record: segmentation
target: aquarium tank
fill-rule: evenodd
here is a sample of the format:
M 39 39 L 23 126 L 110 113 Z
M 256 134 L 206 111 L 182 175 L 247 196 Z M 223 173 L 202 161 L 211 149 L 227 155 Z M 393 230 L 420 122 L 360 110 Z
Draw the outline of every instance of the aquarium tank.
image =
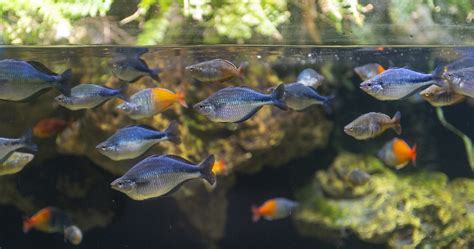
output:
M 474 62 L 474 2 L 470 0 L 241 0 L 0 0 L 0 221 L 0 249 L 110 248 L 277 249 L 352 249 L 375 248 L 467 249 L 474 248 Z

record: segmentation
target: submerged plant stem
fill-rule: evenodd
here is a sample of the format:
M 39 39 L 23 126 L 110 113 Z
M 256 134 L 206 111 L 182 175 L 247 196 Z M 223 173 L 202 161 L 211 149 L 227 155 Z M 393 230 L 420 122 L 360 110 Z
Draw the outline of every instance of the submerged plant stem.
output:
M 466 135 L 458 129 L 448 122 L 446 120 L 444 116 L 444 112 L 443 112 L 442 108 L 438 107 L 436 109 L 436 113 L 439 120 L 444 127 L 451 131 L 462 139 L 464 143 L 468 159 L 469 164 L 472 170 L 474 171 L 474 161 L 472 143 L 471 139 Z

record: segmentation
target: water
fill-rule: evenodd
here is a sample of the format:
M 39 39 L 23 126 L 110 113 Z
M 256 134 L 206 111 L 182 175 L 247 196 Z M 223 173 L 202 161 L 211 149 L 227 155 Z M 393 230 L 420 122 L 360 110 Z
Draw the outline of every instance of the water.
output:
M 266 106 L 251 119 L 239 125 L 213 123 L 193 110 L 176 106 L 154 118 L 133 121 L 114 109 L 121 100 L 112 100 L 90 110 L 70 111 L 55 103 L 56 89 L 22 103 L 0 102 L 0 108 L 3 118 L 0 127 L 1 137 L 17 137 L 44 117 L 56 117 L 71 121 L 71 125 L 58 135 L 47 139 L 34 138 L 40 148 L 33 161 L 17 174 L 1 177 L 1 210 L 0 247 L 6 248 L 270 248 L 384 248 L 397 246 L 385 238 L 368 236 L 343 224 L 314 226 L 328 234 L 313 232 L 299 210 L 288 219 L 252 223 L 250 208 L 274 197 L 284 197 L 300 201 L 307 207 L 305 189 L 314 182 L 316 171 L 326 172 L 334 159 L 345 152 L 375 156 L 379 148 L 397 134 L 390 130 L 374 140 L 358 141 L 344 134 L 343 127 L 359 115 L 372 111 L 382 112 L 392 116 L 398 109 L 402 114 L 403 138 L 411 145 L 416 143 L 418 150 L 417 165 L 398 170 L 387 170 L 402 179 L 424 172 L 440 172 L 452 180 L 473 177 L 462 140 L 440 124 L 433 107 L 419 98 L 381 102 L 362 92 L 358 87 L 361 81 L 352 71 L 355 66 L 376 62 L 387 68 L 406 66 L 419 72 L 431 72 L 438 64 L 452 61 L 473 48 L 445 47 L 387 47 L 235 46 L 151 47 L 142 57 L 150 68 L 161 68 L 161 82 L 157 83 L 147 76 L 128 86 L 127 95 L 155 85 L 175 91 L 182 89 L 190 106 L 226 86 L 246 85 L 263 91 L 282 82 L 293 82 L 300 71 L 311 67 L 327 78 L 319 91 L 324 95 L 336 94 L 332 113 L 327 113 L 319 106 L 314 106 L 303 112 L 285 112 Z M 141 201 L 135 201 L 110 188 L 110 183 L 145 156 L 164 153 L 177 154 L 197 163 L 210 153 L 225 161 L 229 174 L 218 176 L 218 186 L 212 191 L 199 181 L 190 181 L 170 197 Z M 110 63 L 116 55 L 117 47 L 6 47 L 0 48 L 0 59 L 38 60 L 57 73 L 69 68 L 73 70 L 73 84 L 94 83 L 116 88 L 127 85 L 112 74 Z M 141 158 L 115 162 L 97 152 L 94 147 L 123 126 L 139 123 L 162 129 L 173 119 L 179 121 L 183 144 L 178 146 L 165 142 L 155 145 Z M 21 229 L 22 217 L 32 215 L 45 206 L 56 206 L 66 211 L 83 231 L 84 241 L 77 247 L 63 241 L 63 235 L 34 231 L 24 234 Z M 194 81 L 184 73 L 185 66 L 215 58 L 223 58 L 245 66 L 245 80 L 236 78 L 224 83 L 203 83 Z M 474 137 L 472 101 L 468 100 L 460 104 L 443 108 L 447 120 L 469 137 Z M 419 245 L 431 245 L 441 243 L 435 232 L 420 228 L 402 226 L 389 231 L 394 236 L 403 236 L 397 243 L 415 243 L 408 238 L 414 228 L 424 235 Z M 443 241 L 458 235 L 469 244 L 448 244 L 462 249 L 472 243 L 472 230 L 467 229 L 444 236 Z M 465 200 L 464 211 L 472 217 L 474 200 Z M 353 200 L 352 187 L 348 187 L 342 199 Z M 447 201 L 433 199 L 433 209 Z M 421 224 L 432 224 L 422 218 Z M 326 190 L 322 196 L 332 197 Z M 382 177 L 380 171 L 373 174 Z M 312 193 L 319 191 L 310 187 Z M 454 206 L 448 213 L 457 210 Z

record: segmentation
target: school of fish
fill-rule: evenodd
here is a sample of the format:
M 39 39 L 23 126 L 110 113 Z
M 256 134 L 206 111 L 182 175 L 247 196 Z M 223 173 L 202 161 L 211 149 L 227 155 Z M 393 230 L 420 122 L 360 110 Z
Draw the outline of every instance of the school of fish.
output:
M 130 96 L 126 95 L 127 87 L 115 89 L 97 84 L 85 83 L 70 87 L 72 72 L 69 68 L 61 74 L 55 73 L 39 62 L 7 59 L 0 61 L 0 100 L 22 102 L 27 101 L 55 87 L 61 94 L 54 99 L 59 105 L 71 111 L 90 109 L 117 98 L 123 102 L 116 106 L 116 110 L 137 121 L 157 115 L 178 104 L 184 108 L 188 108 L 183 89 L 170 90 L 159 87 L 142 89 Z M 359 89 L 378 100 L 385 101 L 401 100 L 417 93 L 429 103 L 436 107 L 453 105 L 474 96 L 474 58 L 465 57 L 448 64 L 438 66 L 432 73 L 417 72 L 406 67 L 386 69 L 377 62 L 355 67 L 354 72 L 363 80 Z M 332 101 L 335 95 L 321 95 L 317 90 L 325 79 L 313 69 L 305 69 L 298 76 L 295 82 L 282 83 L 266 92 L 244 86 L 235 86 L 222 88 L 203 100 L 192 105 L 193 109 L 213 122 L 232 123 L 241 123 L 253 117 L 262 107 L 273 106 L 283 111 L 303 111 L 314 105 L 322 106 L 328 113 L 332 112 Z M 224 161 L 215 159 L 214 155 L 209 155 L 197 163 L 175 155 L 166 154 L 147 156 L 131 167 L 127 172 L 110 183 L 111 188 L 137 201 L 171 195 L 187 182 L 202 179 L 211 187 L 216 187 L 216 175 L 228 174 Z M 154 127 L 138 124 L 121 128 L 96 147 L 97 151 L 106 157 L 115 161 L 139 158 L 155 145 L 166 146 L 166 141 L 177 144 L 181 143 L 178 121 L 169 121 L 169 126 L 161 131 Z M 73 120 L 65 118 L 52 117 L 41 120 L 21 137 L 0 137 L 0 175 L 17 174 L 34 158 L 34 154 L 17 151 L 25 149 L 32 153 L 38 149 L 31 137 L 43 139 L 53 137 L 64 130 Z M 82 231 L 68 214 L 56 207 L 46 207 L 23 221 L 23 229 L 25 233 L 33 229 L 49 233 L 62 233 L 71 244 L 78 245 L 82 240 Z M 110 63 L 113 74 L 123 82 L 132 83 L 143 77 L 149 77 L 156 82 L 160 81 L 160 68 L 151 69 L 141 57 L 147 53 L 147 48 L 129 49 L 117 48 L 113 51 Z M 401 113 L 397 110 L 392 117 L 382 113 L 373 111 L 359 116 L 344 127 L 344 133 L 358 140 L 372 139 L 384 135 L 389 128 L 401 135 Z M 219 83 L 233 79 L 245 80 L 245 62 L 238 67 L 230 61 L 223 59 L 213 59 L 185 67 L 185 73 L 195 81 Z M 416 145 L 411 146 L 401 138 L 395 137 L 385 143 L 377 154 L 385 164 L 398 170 L 403 168 L 411 162 L 416 165 Z M 269 221 L 289 217 L 299 206 L 298 202 L 282 197 L 275 197 L 258 206 L 251 207 L 251 215 L 254 223 L 262 217 Z M 340 176 L 355 186 L 365 184 L 370 181 L 370 173 L 355 169 Z

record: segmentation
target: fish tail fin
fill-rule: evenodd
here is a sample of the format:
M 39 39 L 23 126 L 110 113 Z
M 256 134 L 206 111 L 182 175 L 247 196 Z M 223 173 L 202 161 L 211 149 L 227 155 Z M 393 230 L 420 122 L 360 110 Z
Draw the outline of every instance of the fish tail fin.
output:
M 242 65 L 241 63 L 237 70 L 237 75 L 240 79 L 244 79 L 245 75 L 245 66 L 243 62 Z
M 57 87 L 60 92 L 64 95 L 68 97 L 70 96 L 71 90 L 69 84 L 70 81 L 72 77 L 72 71 L 69 67 L 69 69 L 66 69 L 60 76 L 59 74 L 59 79 L 57 83 Z
M 447 70 L 447 68 L 445 65 L 441 64 L 437 66 L 432 73 L 432 76 L 434 81 L 433 85 L 434 84 L 440 87 L 445 87 L 445 86 L 449 87 L 449 84 L 444 79 L 444 74 Z
M 179 90 L 176 93 L 177 97 L 177 101 L 178 101 L 180 105 L 186 108 L 188 108 L 188 106 L 185 100 L 185 95 L 183 91 Z
M 174 143 L 176 144 L 180 144 L 181 142 L 181 140 L 179 136 L 179 130 L 178 123 L 176 120 L 172 120 L 165 132 L 167 135 L 169 141 Z
M 333 113 L 333 108 L 331 107 L 332 101 L 335 97 L 335 94 L 333 94 L 324 98 L 326 99 L 323 102 L 323 107 L 326 113 L 331 114 Z
M 416 148 L 417 150 L 417 145 L 415 144 L 411 149 L 411 153 L 410 158 L 414 166 L 416 166 L 416 161 L 417 153 Z
M 216 183 L 216 176 L 213 172 L 212 170 L 215 160 L 215 159 L 214 155 L 210 155 L 199 164 L 198 166 L 200 169 L 201 174 L 204 179 L 211 185 L 215 185 Z
M 284 97 L 285 89 L 284 84 L 281 84 L 277 86 L 277 87 L 272 93 L 272 100 L 274 105 L 279 108 L 283 110 L 287 110 L 288 108 L 286 104 L 283 99 Z
M 21 138 L 21 141 L 25 144 L 24 148 L 26 148 L 32 151 L 37 151 L 38 149 L 37 145 L 32 141 L 33 137 L 33 134 L 32 129 L 28 129 Z
M 393 128 L 398 135 L 400 135 L 402 133 L 402 129 L 400 123 L 401 118 L 401 114 L 400 111 L 397 111 L 394 115 L 392 119 L 392 122 L 394 126 L 393 127 Z
M 255 222 L 259 221 L 261 216 L 257 207 L 253 205 L 251 208 L 252 216 L 252 221 Z
M 159 68 L 154 68 L 156 69 L 151 69 L 150 72 L 150 77 L 154 80 L 158 82 L 161 82 L 161 80 L 159 76 L 159 75 L 161 71 Z

